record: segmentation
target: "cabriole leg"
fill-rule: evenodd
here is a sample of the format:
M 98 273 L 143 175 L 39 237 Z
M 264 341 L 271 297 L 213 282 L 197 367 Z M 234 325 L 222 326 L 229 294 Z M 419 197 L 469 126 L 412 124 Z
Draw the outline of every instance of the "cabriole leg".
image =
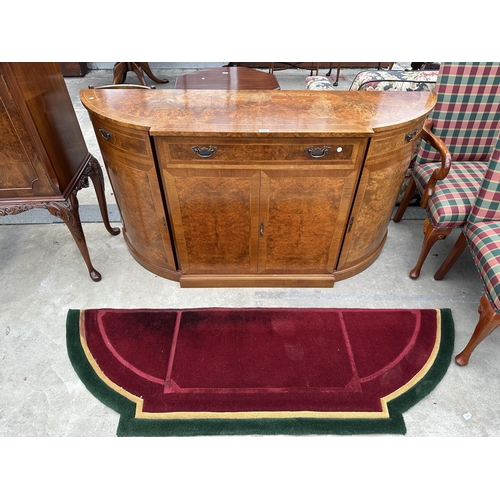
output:
M 435 274 L 434 277 L 435 280 L 442 280 L 453 266 L 463 252 L 467 246 L 467 242 L 464 234 L 461 232 L 454 246 L 450 252 L 441 266 Z
M 88 268 L 91 279 L 96 282 L 101 280 L 101 275 L 92 265 L 78 211 L 78 201 L 76 196 L 73 192 L 68 199 L 68 200 L 60 202 L 50 202 L 46 203 L 47 210 L 53 215 L 61 219 L 65 222 L 71 233 Z
M 478 310 L 480 317 L 475 329 L 465 349 L 455 357 L 456 363 L 462 366 L 466 366 L 472 353 L 476 347 L 494 331 L 500 324 L 500 313 L 496 312 L 490 302 L 484 294 L 480 300 L 480 305 Z
M 419 257 L 417 263 L 414 268 L 410 272 L 410 277 L 413 279 L 417 279 L 420 274 L 421 268 L 431 248 L 432 248 L 436 241 L 441 240 L 451 233 L 452 229 L 435 229 L 430 222 L 427 217 L 424 222 L 424 239 Z
M 91 179 L 96 193 L 103 222 L 108 232 L 112 235 L 117 235 L 120 233 L 120 229 L 111 227 L 107 210 L 107 205 L 104 188 L 104 178 L 101 166 L 95 157 L 91 156 L 86 170 L 84 175 L 88 175 Z

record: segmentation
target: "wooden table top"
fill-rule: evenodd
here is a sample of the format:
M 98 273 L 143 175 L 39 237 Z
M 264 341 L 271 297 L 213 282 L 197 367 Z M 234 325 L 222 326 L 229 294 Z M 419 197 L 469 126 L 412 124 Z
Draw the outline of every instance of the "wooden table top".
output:
M 101 117 L 131 128 L 149 130 L 150 135 L 187 135 L 206 134 L 238 136 L 274 135 L 295 136 L 301 135 L 328 136 L 332 134 L 339 136 L 369 135 L 381 130 L 387 130 L 420 117 L 430 112 L 436 102 L 436 94 L 432 92 L 374 92 L 352 91 L 296 91 L 292 90 L 268 91 L 198 90 L 194 92 L 181 90 L 107 89 L 82 89 L 79 94 L 83 105 L 90 111 Z
M 280 86 L 276 78 L 273 74 L 241 66 L 235 67 L 218 67 L 201 69 L 195 72 L 179 76 L 176 81 L 175 85 L 175 89 L 191 90 L 197 89 L 212 90 L 279 90 Z

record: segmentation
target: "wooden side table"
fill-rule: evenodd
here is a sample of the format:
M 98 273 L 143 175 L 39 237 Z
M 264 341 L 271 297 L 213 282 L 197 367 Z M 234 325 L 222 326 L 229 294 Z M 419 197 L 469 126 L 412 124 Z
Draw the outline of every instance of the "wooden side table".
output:
M 142 85 L 146 86 L 144 75 L 145 72 L 148 77 L 152 80 L 157 83 L 167 83 L 170 81 L 167 79 L 160 79 L 155 76 L 152 72 L 151 68 L 147 62 L 116 62 L 113 68 L 113 84 L 121 84 L 125 81 L 127 72 L 132 71 L 138 76 L 139 80 Z
M 217 90 L 280 90 L 279 84 L 275 76 L 269 73 L 241 66 L 234 67 L 218 67 L 201 69 L 195 72 L 179 76 L 176 81 L 175 85 L 175 89 L 194 89 Z

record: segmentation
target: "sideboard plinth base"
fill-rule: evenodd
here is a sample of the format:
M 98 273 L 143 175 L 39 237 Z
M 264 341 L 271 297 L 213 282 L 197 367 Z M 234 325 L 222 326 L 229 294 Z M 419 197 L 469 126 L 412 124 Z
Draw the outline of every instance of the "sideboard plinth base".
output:
M 196 275 L 182 275 L 179 281 L 181 288 L 202 288 L 225 287 L 307 287 L 330 288 L 334 287 L 335 278 L 331 275 L 267 275 L 263 276 L 251 275 L 200 275 Z

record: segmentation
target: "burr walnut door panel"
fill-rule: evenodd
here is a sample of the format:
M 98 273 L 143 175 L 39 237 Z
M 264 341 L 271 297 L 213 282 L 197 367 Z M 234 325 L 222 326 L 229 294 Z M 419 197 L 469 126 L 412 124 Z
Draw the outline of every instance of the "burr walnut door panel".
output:
M 353 196 L 358 171 L 351 168 L 340 169 L 302 170 L 262 170 L 259 239 L 259 273 L 270 273 L 331 274 L 335 268 Z
M 175 169 L 163 169 L 163 176 L 177 249 L 182 273 L 246 274 L 269 273 L 331 274 L 336 264 L 354 191 L 357 174 L 355 169 L 298 170 L 206 169 Z
M 171 271 L 177 270 L 166 212 L 164 206 L 154 158 L 148 133 L 145 131 L 121 127 L 93 116 L 93 124 L 103 159 L 122 219 L 124 236 L 133 255 L 154 272 Z
M 358 265 L 381 249 L 385 240 L 388 225 L 415 146 L 415 142 L 424 120 L 418 120 L 407 124 L 403 127 L 380 134 L 370 143 L 356 197 L 356 201 L 353 208 L 338 267 L 338 271 L 349 273 L 349 269 Z
M 244 169 L 215 169 L 211 168 L 195 169 L 173 168 L 175 169 L 163 169 L 162 174 L 167 196 L 169 211 L 181 269 L 183 274 L 209 273 L 236 274 L 253 274 L 257 273 L 258 257 L 258 218 L 260 179 L 260 170 Z

